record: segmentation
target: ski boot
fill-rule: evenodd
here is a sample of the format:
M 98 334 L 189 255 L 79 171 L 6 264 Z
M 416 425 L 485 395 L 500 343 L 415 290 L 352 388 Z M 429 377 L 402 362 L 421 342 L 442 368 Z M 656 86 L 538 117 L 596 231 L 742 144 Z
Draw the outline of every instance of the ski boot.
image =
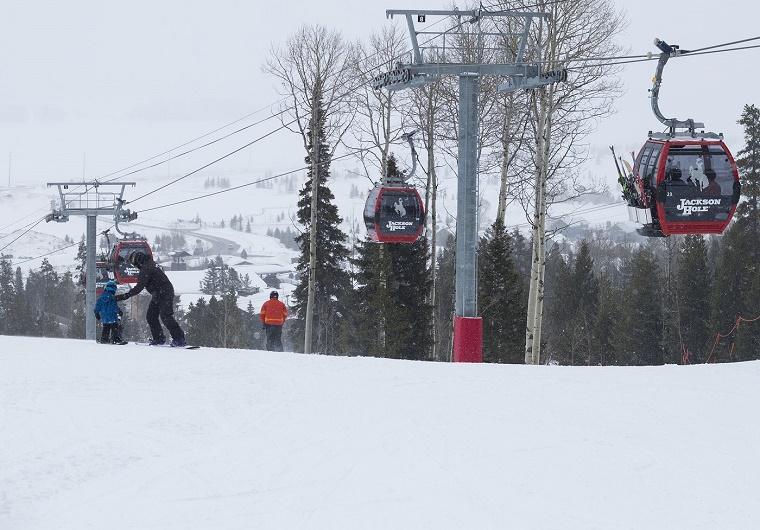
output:
M 162 337 L 158 339 L 151 339 L 148 341 L 148 345 L 151 346 L 157 346 L 164 345 L 166 341 L 167 340 L 163 337 Z
M 171 347 L 184 347 L 188 344 L 186 344 L 186 340 L 183 338 L 179 339 L 173 339 L 170 344 Z

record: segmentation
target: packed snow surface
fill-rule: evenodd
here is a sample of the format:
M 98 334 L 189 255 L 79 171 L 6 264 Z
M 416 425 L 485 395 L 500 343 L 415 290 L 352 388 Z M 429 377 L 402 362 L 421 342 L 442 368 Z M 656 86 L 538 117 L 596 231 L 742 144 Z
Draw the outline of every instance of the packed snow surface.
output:
M 147 530 L 337 528 L 461 529 L 470 528 L 565 529 L 760 529 L 760 429 L 754 410 L 760 400 L 760 362 L 725 365 L 632 368 L 598 367 L 585 368 L 443 364 L 204 348 L 196 351 L 136 346 L 102 346 L 82 341 L 0 337 L 0 526 L 3 530 L 128 529 Z

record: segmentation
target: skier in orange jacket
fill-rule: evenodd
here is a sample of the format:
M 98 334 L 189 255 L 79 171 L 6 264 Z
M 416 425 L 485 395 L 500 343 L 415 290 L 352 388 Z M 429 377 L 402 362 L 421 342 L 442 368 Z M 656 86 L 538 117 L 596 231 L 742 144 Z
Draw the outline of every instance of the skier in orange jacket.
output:
M 281 338 L 282 334 L 282 328 L 287 316 L 287 308 L 285 304 L 280 301 L 277 291 L 270 292 L 270 299 L 263 304 L 260 311 L 260 318 L 266 333 L 267 345 L 267 350 L 272 351 L 283 351 L 283 347 Z

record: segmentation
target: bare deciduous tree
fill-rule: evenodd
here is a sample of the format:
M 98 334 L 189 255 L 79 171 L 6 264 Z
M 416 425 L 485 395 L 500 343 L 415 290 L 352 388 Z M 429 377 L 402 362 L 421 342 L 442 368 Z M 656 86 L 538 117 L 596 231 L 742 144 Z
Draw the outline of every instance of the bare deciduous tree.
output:
M 356 64 L 355 77 L 362 83 L 357 90 L 356 118 L 352 130 L 357 146 L 356 152 L 369 179 L 373 181 L 386 174 L 386 166 L 392 144 L 397 143 L 404 132 L 403 114 L 401 110 L 407 96 L 406 91 L 393 91 L 382 89 L 372 89 L 371 80 L 375 72 L 369 65 L 383 65 L 390 70 L 406 50 L 407 33 L 396 24 L 383 26 L 381 30 L 372 34 L 366 47 L 360 48 L 361 66 Z
M 530 118 L 533 141 L 528 143 L 530 160 L 535 178 L 532 186 L 523 187 L 521 201 L 526 211 L 533 210 L 529 220 L 532 226 L 533 250 L 527 321 L 525 356 L 526 363 L 537 364 L 540 360 L 540 351 L 544 285 L 546 222 L 548 207 L 557 200 L 568 199 L 589 189 L 579 184 L 579 167 L 589 157 L 584 140 L 598 121 L 612 112 L 613 101 L 620 93 L 619 83 L 613 76 L 617 69 L 604 61 L 576 63 L 572 61 L 619 54 L 622 50 L 613 40 L 625 22 L 609 0 L 569 0 L 562 2 L 521 0 L 500 2 L 499 7 L 511 9 L 531 8 L 550 14 L 531 29 L 532 50 L 540 50 L 541 56 L 529 58 L 541 62 L 543 70 L 553 70 L 573 64 L 567 82 L 535 89 L 530 105 Z
M 419 136 L 421 140 L 426 153 L 426 162 L 423 168 L 426 176 L 425 197 L 425 207 L 427 226 L 430 234 L 431 254 L 430 274 L 432 279 L 430 297 L 431 305 L 435 308 L 437 243 L 437 207 L 438 185 L 436 147 L 440 132 L 441 122 L 440 113 L 442 105 L 441 83 L 435 81 L 411 92 L 410 120 L 420 132 Z M 438 334 L 438 319 L 434 319 L 433 328 L 433 345 L 431 354 L 433 359 L 439 360 L 442 352 L 438 352 L 436 346 L 436 338 Z
M 282 122 L 289 128 L 295 127 L 303 141 L 303 145 L 312 165 L 310 237 L 309 250 L 309 277 L 305 329 L 304 351 L 310 354 L 312 347 L 312 334 L 316 277 L 317 213 L 319 181 L 319 144 L 317 140 L 318 128 L 313 126 L 309 137 L 309 123 L 319 123 L 317 112 L 323 112 L 325 138 L 333 154 L 351 125 L 354 115 L 355 100 L 352 89 L 352 74 L 357 57 L 356 47 L 344 41 L 340 33 L 321 26 L 303 26 L 288 39 L 284 47 L 272 47 L 264 70 L 273 75 L 281 82 L 280 92 L 287 100 Z

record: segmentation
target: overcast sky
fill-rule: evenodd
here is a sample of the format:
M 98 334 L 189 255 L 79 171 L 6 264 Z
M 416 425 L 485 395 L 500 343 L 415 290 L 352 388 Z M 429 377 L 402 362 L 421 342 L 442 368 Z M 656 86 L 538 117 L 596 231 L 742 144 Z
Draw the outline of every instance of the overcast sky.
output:
M 349 39 L 362 39 L 386 22 L 384 11 L 389 8 L 444 8 L 445 0 L 392 0 L 254 1 L 136 0 L 129 2 L 68 2 L 4 0 L 0 8 L 0 185 L 6 185 L 10 157 L 13 183 L 41 183 L 49 180 L 76 179 L 99 176 L 172 147 L 278 100 L 272 79 L 260 69 L 272 43 L 280 43 L 303 23 L 317 23 L 337 28 Z M 735 152 L 742 147 L 741 129 L 735 123 L 745 103 L 760 104 L 755 66 L 760 58 L 760 49 L 682 59 L 668 63 L 661 92 L 661 107 L 666 116 L 697 118 L 713 130 L 726 133 L 726 141 Z M 618 40 L 635 54 L 656 51 L 651 42 L 656 36 L 689 49 L 760 35 L 757 3 L 739 0 L 675 2 L 643 0 L 617 3 L 626 14 L 629 24 Z M 620 75 L 627 93 L 616 104 L 617 114 L 603 122 L 589 140 L 601 163 L 589 163 L 589 172 L 612 174 L 613 164 L 604 151 L 611 143 L 628 152 L 642 143 L 649 129 L 662 129 L 650 111 L 647 93 L 656 62 L 627 65 Z M 299 143 L 292 133 L 283 132 L 248 149 L 226 165 L 259 174 L 265 170 L 287 170 L 303 165 Z M 174 174 L 209 161 L 213 155 L 237 147 L 278 125 L 272 120 L 196 158 L 173 162 L 162 174 Z

